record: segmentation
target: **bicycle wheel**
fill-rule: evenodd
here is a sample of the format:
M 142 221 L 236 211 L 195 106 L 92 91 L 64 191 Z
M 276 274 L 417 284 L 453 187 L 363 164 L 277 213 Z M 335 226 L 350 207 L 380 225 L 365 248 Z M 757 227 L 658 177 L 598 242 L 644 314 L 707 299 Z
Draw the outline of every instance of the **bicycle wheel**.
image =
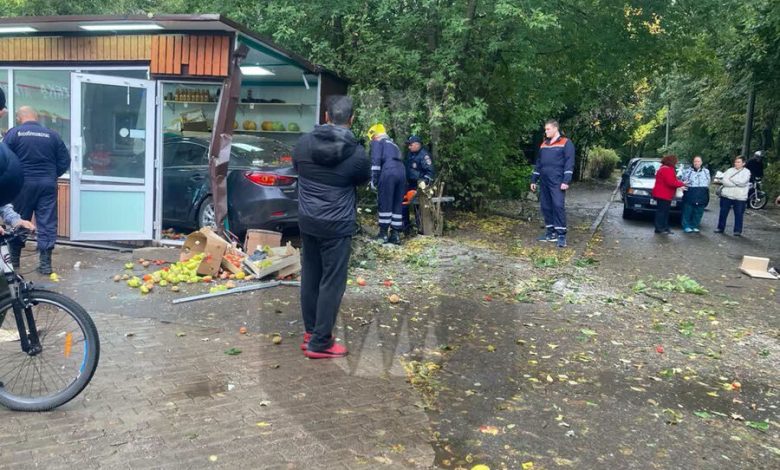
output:
M 97 368 L 99 357 L 99 341 L 97 329 L 86 311 L 74 301 L 58 293 L 36 289 L 29 293 L 32 314 L 40 342 L 40 352 L 30 355 L 22 350 L 19 333 L 11 299 L 4 300 L 0 305 L 0 404 L 17 411 L 46 411 L 65 404 L 79 394 L 88 384 Z
M 748 202 L 750 208 L 755 210 L 759 210 L 766 206 L 768 199 L 766 193 L 759 193 L 750 198 Z

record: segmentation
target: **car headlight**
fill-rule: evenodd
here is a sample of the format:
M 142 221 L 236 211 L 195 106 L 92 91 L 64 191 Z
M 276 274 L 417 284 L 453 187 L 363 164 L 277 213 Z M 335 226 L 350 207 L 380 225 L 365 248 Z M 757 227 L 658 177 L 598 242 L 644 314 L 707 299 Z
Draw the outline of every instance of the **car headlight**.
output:
M 630 194 L 638 196 L 650 196 L 650 191 L 644 189 L 640 189 L 630 188 L 627 191 L 628 194 Z

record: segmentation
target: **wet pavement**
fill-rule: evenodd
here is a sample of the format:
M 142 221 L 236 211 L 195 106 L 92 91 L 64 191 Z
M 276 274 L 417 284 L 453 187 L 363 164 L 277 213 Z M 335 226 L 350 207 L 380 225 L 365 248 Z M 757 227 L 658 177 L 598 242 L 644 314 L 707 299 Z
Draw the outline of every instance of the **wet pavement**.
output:
M 56 467 L 79 461 L 90 467 L 129 468 L 150 466 L 252 468 L 470 468 L 478 463 L 501 468 L 773 468 L 780 466 L 778 411 L 780 342 L 777 281 L 753 281 L 736 270 L 743 253 L 780 259 L 780 209 L 747 214 L 743 239 L 710 233 L 654 236 L 651 220 L 623 221 L 619 203 L 613 203 L 593 239 L 589 228 L 613 193 L 612 185 L 576 185 L 569 197 L 570 248 L 563 250 L 535 242 L 540 225 L 534 203 L 500 205 L 498 212 L 512 216 L 455 214 L 445 239 L 416 238 L 399 250 L 359 241 L 336 333 L 352 352 L 346 359 L 328 362 L 306 360 L 297 348 L 301 329 L 297 287 L 282 287 L 178 305 L 172 299 L 209 290 L 206 285 L 185 285 L 179 294 L 161 288 L 146 296 L 110 279 L 132 258 L 129 254 L 58 247 L 54 261 L 62 280 L 54 288 L 79 300 L 94 316 L 102 335 L 104 356 L 95 379 L 82 396 L 52 414 L 28 415 L 0 411 L 5 426 L 1 454 L 4 465 Z M 663 280 L 688 275 L 709 291 L 703 295 L 664 291 Z M 713 227 L 714 210 L 705 213 L 704 227 Z M 270 343 L 273 332 L 285 338 L 280 347 Z M 223 354 L 230 346 L 243 349 L 238 357 Z M 366 288 L 354 284 L 357 276 L 367 279 Z

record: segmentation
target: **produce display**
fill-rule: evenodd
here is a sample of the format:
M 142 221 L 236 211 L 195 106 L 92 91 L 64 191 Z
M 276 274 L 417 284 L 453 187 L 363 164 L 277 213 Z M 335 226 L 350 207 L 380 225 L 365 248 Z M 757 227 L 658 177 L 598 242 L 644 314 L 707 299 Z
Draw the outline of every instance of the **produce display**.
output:
M 255 122 L 250 120 L 245 120 L 243 123 L 243 129 L 246 130 L 257 130 L 257 126 Z

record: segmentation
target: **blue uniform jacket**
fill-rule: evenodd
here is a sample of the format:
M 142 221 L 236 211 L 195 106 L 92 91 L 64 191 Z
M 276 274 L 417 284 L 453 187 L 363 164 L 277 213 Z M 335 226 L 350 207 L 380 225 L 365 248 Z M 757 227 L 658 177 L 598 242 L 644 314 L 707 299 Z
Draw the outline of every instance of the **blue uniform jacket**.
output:
M 431 156 L 425 148 L 421 148 L 419 152 L 413 153 L 411 152 L 407 155 L 406 168 L 407 179 L 411 181 L 418 181 L 424 179 L 428 184 L 435 178 L 435 171 L 432 162 Z
M 405 175 L 405 169 L 400 150 L 394 142 L 388 138 L 383 138 L 378 140 L 372 140 L 370 144 L 372 179 L 375 184 L 378 183 L 378 178 L 380 173 L 389 174 L 396 174 Z
M 531 176 L 531 182 L 535 183 L 541 179 L 541 182 L 556 185 L 564 183 L 570 184 L 573 177 L 575 158 L 575 149 L 573 143 L 566 137 L 560 136 L 557 140 L 545 139 L 540 146 L 535 166 Z
M 67 171 L 70 166 L 70 156 L 67 148 L 59 134 L 33 121 L 29 121 L 9 130 L 3 141 L 20 159 L 25 177 L 27 179 L 55 180 Z

